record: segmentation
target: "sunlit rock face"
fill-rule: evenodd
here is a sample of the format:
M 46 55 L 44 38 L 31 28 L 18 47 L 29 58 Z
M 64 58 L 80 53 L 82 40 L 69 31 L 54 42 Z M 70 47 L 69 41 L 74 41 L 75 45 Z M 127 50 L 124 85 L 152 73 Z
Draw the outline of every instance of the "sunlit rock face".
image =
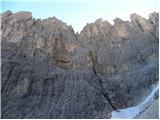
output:
M 2 73 L 1 77 L 2 89 L 1 87 L 2 101 L 2 118 L 111 118 L 111 112 L 114 109 L 130 106 L 136 104 L 142 94 L 152 84 L 158 81 L 158 50 L 159 38 L 158 34 L 159 28 L 159 13 L 153 13 L 149 15 L 150 19 L 146 19 L 136 14 L 131 14 L 131 22 L 122 20 L 119 18 L 115 18 L 113 26 L 108 22 L 101 19 L 96 20 L 94 23 L 87 24 L 79 34 L 75 34 L 73 28 L 55 17 L 51 17 L 43 20 L 33 18 L 31 12 L 24 12 L 12 13 L 11 10 L 1 14 L 1 69 Z

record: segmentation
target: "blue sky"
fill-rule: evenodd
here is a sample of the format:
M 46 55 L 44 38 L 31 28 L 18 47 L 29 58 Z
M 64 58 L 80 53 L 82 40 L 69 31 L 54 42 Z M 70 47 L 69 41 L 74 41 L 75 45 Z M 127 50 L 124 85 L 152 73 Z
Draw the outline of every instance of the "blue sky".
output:
M 131 13 L 137 13 L 147 18 L 149 13 L 153 12 L 154 11 L 158 12 L 158 0 L 1 0 L 1 8 L 0 12 L 3 12 L 7 10 L 11 10 L 14 13 L 20 11 L 31 11 L 33 15 L 34 18 L 40 18 L 42 19 L 50 17 L 55 16 L 59 19 L 65 22 L 69 25 L 72 25 L 75 31 L 81 31 L 84 26 L 88 23 L 94 22 L 96 19 L 101 18 L 108 21 L 113 24 L 113 18 L 114 20 L 117 16 L 118 17 L 124 20 L 129 20 L 129 17 Z

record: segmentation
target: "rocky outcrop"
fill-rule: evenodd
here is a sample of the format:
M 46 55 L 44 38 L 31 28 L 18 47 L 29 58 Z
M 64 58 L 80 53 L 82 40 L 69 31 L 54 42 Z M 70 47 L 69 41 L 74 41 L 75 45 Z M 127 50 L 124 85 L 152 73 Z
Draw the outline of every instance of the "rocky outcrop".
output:
M 159 13 L 154 13 L 150 14 L 150 18 L 146 19 L 136 14 L 131 14 L 131 22 L 122 20 L 119 18 L 115 18 L 113 26 L 108 22 L 101 19 L 96 20 L 94 23 L 88 24 L 84 27 L 80 34 L 75 34 L 73 28 L 54 17 L 52 17 L 42 20 L 32 18 L 32 14 L 29 12 L 25 12 L 11 13 L 11 11 L 7 11 L 1 14 L 1 47 L 1 56 L 2 86 L 1 90 L 2 96 L 2 118 L 111 118 L 111 112 L 114 109 L 130 106 L 138 102 L 142 93 L 154 82 L 158 81 L 158 48 L 159 38 L 158 34 L 159 28 Z

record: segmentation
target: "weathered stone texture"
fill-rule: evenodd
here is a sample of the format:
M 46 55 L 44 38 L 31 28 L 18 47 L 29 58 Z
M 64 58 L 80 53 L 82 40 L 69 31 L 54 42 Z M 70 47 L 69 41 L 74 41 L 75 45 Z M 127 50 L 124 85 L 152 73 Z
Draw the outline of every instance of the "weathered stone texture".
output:
M 110 118 L 110 112 L 114 109 L 130 106 L 137 103 L 142 93 L 152 84 L 158 80 L 158 50 L 159 38 L 158 34 L 159 28 L 159 13 L 153 13 L 149 15 L 150 19 L 146 19 L 136 14 L 131 14 L 131 22 L 122 20 L 119 18 L 115 18 L 113 26 L 108 22 L 101 19 L 96 20 L 95 23 L 87 24 L 79 34 L 75 34 L 73 28 L 54 17 L 42 20 L 32 18 L 32 14 L 29 12 L 25 12 L 11 13 L 11 11 L 7 11 L 1 14 L 1 39 L 1 69 L 2 73 L 1 77 L 2 86 L 1 90 L 2 96 L 2 118 Z

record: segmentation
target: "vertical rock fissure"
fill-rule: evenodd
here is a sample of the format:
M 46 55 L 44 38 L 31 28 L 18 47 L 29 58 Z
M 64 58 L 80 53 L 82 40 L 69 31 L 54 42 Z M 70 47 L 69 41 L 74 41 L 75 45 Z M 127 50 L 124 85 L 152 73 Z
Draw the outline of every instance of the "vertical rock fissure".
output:
M 96 54 L 91 51 L 89 53 L 90 60 L 91 58 L 91 63 L 93 71 L 95 75 L 98 79 L 96 80 L 98 80 L 98 84 L 100 85 L 102 95 L 105 97 L 111 106 L 113 110 L 117 110 L 116 109 L 113 104 L 111 100 L 110 99 L 108 94 L 103 86 L 102 81 L 100 77 L 97 73 L 95 65 L 97 64 L 97 58 Z
M 144 32 L 144 30 L 141 24 L 136 20 L 136 22 L 141 31 Z
M 107 93 L 102 84 L 102 80 L 101 79 L 97 73 L 94 65 L 91 67 L 93 67 L 93 71 L 95 75 L 98 79 L 97 79 L 102 91 L 101 91 L 103 95 L 107 100 L 111 106 L 113 110 L 117 110 L 116 109 L 113 104 L 109 97 L 108 93 Z

